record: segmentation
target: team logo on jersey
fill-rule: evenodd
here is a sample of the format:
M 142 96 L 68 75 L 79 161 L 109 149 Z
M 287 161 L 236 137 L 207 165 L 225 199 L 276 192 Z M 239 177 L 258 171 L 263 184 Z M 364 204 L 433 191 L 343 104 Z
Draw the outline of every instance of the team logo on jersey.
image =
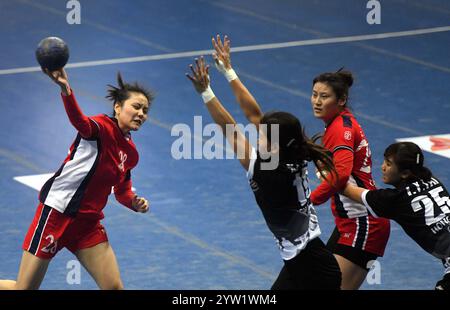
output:
M 118 166 L 121 171 L 124 172 L 125 170 L 124 164 L 127 159 L 127 154 L 121 151 L 119 153 L 119 157 L 121 162 Z
M 344 139 L 350 141 L 352 137 L 352 135 L 351 131 L 345 131 L 344 134 Z

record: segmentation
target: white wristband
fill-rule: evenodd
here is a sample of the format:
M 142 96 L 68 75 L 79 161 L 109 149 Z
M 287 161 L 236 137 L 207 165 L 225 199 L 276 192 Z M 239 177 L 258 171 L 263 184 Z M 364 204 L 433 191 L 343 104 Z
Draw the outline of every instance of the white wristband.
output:
M 228 82 L 230 82 L 238 78 L 238 77 L 235 71 L 233 70 L 235 69 L 230 69 L 225 71 L 224 75 Z
M 215 97 L 215 95 L 210 86 L 208 85 L 207 89 L 201 93 L 202 98 L 205 104 L 211 100 Z

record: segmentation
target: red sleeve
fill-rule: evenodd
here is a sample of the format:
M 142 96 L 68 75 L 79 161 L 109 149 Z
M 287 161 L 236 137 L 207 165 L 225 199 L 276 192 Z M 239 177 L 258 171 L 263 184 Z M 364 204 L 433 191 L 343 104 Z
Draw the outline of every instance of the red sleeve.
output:
M 132 187 L 131 174 L 129 170 L 128 169 L 127 175 L 124 181 L 115 186 L 114 187 L 114 193 L 117 201 L 126 207 L 134 211 L 136 211 L 132 206 L 132 202 L 133 198 L 137 195 L 132 191 Z
M 338 176 L 337 180 L 334 178 L 329 181 L 335 186 L 330 185 L 327 181 L 323 181 L 312 193 L 310 197 L 311 201 L 314 205 L 319 205 L 324 203 L 335 194 L 343 190 L 344 189 L 351 174 L 353 166 L 353 152 L 346 150 L 338 150 L 333 156 L 333 160 Z
M 337 179 L 335 178 L 330 179 L 331 185 L 328 182 L 324 181 L 313 191 L 310 198 L 312 203 L 315 205 L 319 205 L 324 203 L 336 193 L 342 191 L 345 187 L 353 169 L 354 151 L 355 136 L 352 127 L 346 124 L 347 121 L 342 118 L 336 121 L 338 122 L 332 124 L 333 127 L 328 130 L 324 139 L 324 144 L 333 154 L 333 161 L 338 175 Z
M 65 109 L 71 123 L 75 127 L 82 137 L 86 139 L 93 138 L 97 137 L 99 129 L 97 124 L 92 120 L 83 114 L 83 113 L 79 107 L 74 95 L 73 91 L 71 89 L 71 93 L 68 97 L 61 93 L 62 101 L 63 99 Z

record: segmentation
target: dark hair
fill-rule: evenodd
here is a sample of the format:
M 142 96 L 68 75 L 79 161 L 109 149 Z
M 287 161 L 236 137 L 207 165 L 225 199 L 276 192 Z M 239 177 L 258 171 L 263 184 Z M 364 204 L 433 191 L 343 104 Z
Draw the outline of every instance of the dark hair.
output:
M 130 92 L 134 92 L 143 94 L 147 99 L 150 105 L 155 98 L 154 92 L 142 86 L 136 82 L 132 83 L 133 84 L 125 83 L 123 80 L 120 72 L 118 72 L 117 77 L 118 87 L 108 84 L 109 89 L 107 90 L 107 94 L 106 98 L 110 100 L 115 104 L 118 103 L 122 107 L 123 102 L 130 97 Z M 113 111 L 113 116 L 115 116 L 115 111 Z
M 321 167 L 325 167 L 326 170 L 337 176 L 337 173 L 334 166 L 332 158 L 327 150 L 314 142 L 322 136 L 316 134 L 312 139 L 308 138 L 298 118 L 288 112 L 275 111 L 265 113 L 260 122 L 260 124 L 266 124 L 268 127 L 274 124 L 279 124 L 279 132 L 280 162 L 300 162 L 304 160 L 309 161 L 313 161 L 323 177 L 326 178 L 322 171 Z M 270 144 L 271 142 L 271 130 L 267 130 L 267 139 Z
M 345 106 L 347 106 L 349 95 L 349 89 L 353 84 L 354 80 L 353 75 L 350 71 L 344 70 L 342 66 L 337 72 L 329 72 L 323 73 L 317 76 L 313 80 L 313 86 L 318 82 L 324 83 L 331 87 L 336 96 L 338 100 L 345 99 Z
M 426 181 L 431 179 L 432 175 L 431 171 L 427 168 L 423 166 L 424 162 L 424 156 L 419 146 L 414 143 L 410 142 L 400 142 L 389 145 L 384 152 L 384 157 L 387 158 L 392 157 L 393 161 L 398 168 L 399 172 L 403 172 L 408 170 L 412 173 L 408 179 L 414 180 L 421 179 L 426 180 Z

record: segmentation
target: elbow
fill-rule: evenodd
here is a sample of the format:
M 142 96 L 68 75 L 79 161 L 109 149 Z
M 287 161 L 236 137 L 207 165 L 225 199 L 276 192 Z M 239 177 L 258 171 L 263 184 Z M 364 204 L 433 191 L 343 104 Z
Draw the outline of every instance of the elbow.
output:
M 350 177 L 350 174 L 339 174 L 337 179 L 335 183 L 334 181 L 334 185 L 337 190 L 338 191 L 342 191 L 346 188 L 348 181 Z
M 329 199 L 323 195 L 321 195 L 315 191 L 314 190 L 311 194 L 310 199 L 311 203 L 316 206 L 324 203 Z

